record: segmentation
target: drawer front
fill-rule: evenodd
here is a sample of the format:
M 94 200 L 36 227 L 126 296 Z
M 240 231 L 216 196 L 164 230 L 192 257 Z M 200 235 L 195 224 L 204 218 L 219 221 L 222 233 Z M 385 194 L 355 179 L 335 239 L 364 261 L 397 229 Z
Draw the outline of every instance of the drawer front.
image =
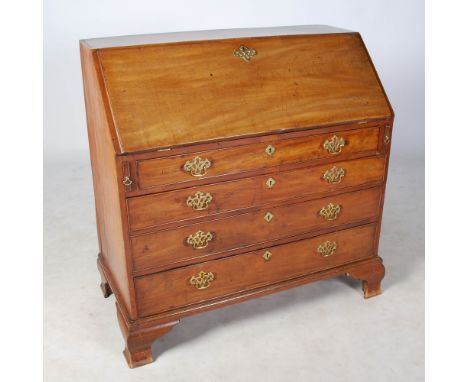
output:
M 186 226 L 180 228 L 130 237 L 135 271 L 139 271 L 155 267 L 165 267 L 186 261 L 200 261 L 205 257 L 262 243 L 307 233 L 319 229 L 328 229 L 351 223 L 361 224 L 375 220 L 378 215 L 382 190 L 380 186 L 370 189 L 333 196 L 299 203 L 284 205 L 242 214 L 226 218 Z
M 375 228 L 374 224 L 351 229 L 339 231 L 309 239 L 303 240 L 245 254 L 207 262 L 135 279 L 139 316 L 146 316 L 240 292 L 257 288 L 277 282 L 308 274 L 372 256 Z
M 313 167 L 276 173 L 209 185 L 145 196 L 131 198 L 127 200 L 130 227 L 132 231 L 153 227 L 176 221 L 182 221 L 214 215 L 225 212 L 239 210 L 292 199 L 303 196 L 333 191 L 366 184 L 382 182 L 384 177 L 385 163 L 385 158 L 381 157 L 368 158 L 346 161 Z
M 206 179 L 287 164 L 299 163 L 322 158 L 342 158 L 350 154 L 363 153 L 376 153 L 379 146 L 379 127 L 371 127 L 362 129 L 357 129 L 290 139 L 277 140 L 270 143 L 261 143 L 228 148 L 154 159 L 141 160 L 137 162 L 137 172 L 139 189 L 146 189 L 157 186 L 185 183 L 201 179 Z

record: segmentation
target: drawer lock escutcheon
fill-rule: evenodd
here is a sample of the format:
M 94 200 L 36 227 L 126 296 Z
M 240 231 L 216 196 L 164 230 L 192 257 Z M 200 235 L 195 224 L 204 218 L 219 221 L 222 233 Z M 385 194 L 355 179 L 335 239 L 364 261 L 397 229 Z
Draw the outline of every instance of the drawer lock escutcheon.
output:
M 327 241 L 321 244 L 317 247 L 317 252 L 323 257 L 328 257 L 334 254 L 337 249 L 337 243 L 334 241 L 328 241 L 327 239 Z
M 189 281 L 191 285 L 193 285 L 199 290 L 207 289 L 211 284 L 211 282 L 215 280 L 215 275 L 211 272 L 200 271 L 197 275 L 192 276 Z
M 339 167 L 333 166 L 332 168 L 327 170 L 323 175 L 323 177 L 328 183 L 332 184 L 336 184 L 341 183 L 342 180 L 345 175 L 345 171 L 344 169 Z
M 276 182 L 273 178 L 269 178 L 266 182 L 266 184 L 268 188 L 272 188 L 275 184 Z
M 270 222 L 272 221 L 274 216 L 271 212 L 267 212 L 264 216 L 264 220 L 269 223 Z
M 211 163 L 209 159 L 203 159 L 199 156 L 195 156 L 191 161 L 187 161 L 183 166 L 183 170 L 189 173 L 193 176 L 200 177 L 200 176 L 204 176 L 209 168 L 211 167 Z
M 266 154 L 270 156 L 274 156 L 272 155 L 274 154 L 276 150 L 274 146 L 270 145 L 268 145 L 265 150 Z
M 331 154 L 339 154 L 342 150 L 346 143 L 345 139 L 334 134 L 331 138 L 326 140 L 323 144 L 323 148 L 329 152 Z
M 186 201 L 187 206 L 191 207 L 194 210 L 198 211 L 207 209 L 209 204 L 213 199 L 212 195 L 209 193 L 204 193 L 200 191 L 198 191 L 193 195 L 188 196 L 188 197 Z
M 341 206 L 338 204 L 329 203 L 327 206 L 321 207 L 323 208 L 319 211 L 319 215 L 323 217 L 325 220 L 329 221 L 336 220 L 338 217 L 341 211 Z
M 265 261 L 269 261 L 271 258 L 272 257 L 272 253 L 268 250 L 266 250 L 262 256 Z
M 191 245 L 194 249 L 202 249 L 207 247 L 210 241 L 214 240 L 214 235 L 210 232 L 205 232 L 200 230 L 193 234 L 189 235 L 186 240 L 187 244 Z

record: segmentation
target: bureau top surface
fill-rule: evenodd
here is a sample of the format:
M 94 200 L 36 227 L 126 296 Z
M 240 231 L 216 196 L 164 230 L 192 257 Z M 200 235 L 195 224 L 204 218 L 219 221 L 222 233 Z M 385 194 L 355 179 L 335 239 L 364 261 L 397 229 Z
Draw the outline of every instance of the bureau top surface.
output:
M 231 138 L 260 135 L 354 121 L 392 117 L 392 111 L 359 34 L 325 26 L 304 26 L 284 28 L 263 28 L 251 30 L 188 32 L 160 35 L 84 40 L 83 44 L 96 51 L 106 96 L 119 146 L 119 153 L 128 153 Z M 237 55 L 233 53 L 242 46 L 254 49 Z M 254 54 L 244 59 L 242 54 Z

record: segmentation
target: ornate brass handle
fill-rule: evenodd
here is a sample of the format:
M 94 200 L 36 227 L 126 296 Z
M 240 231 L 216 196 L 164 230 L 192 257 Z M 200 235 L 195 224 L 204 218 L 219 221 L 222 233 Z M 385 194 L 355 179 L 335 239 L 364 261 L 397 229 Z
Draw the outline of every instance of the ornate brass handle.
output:
M 215 280 L 215 275 L 211 272 L 200 271 L 195 277 L 195 275 L 191 277 L 189 281 L 191 285 L 193 285 L 199 290 L 207 289 L 211 284 L 211 282 Z
M 323 178 L 329 183 L 333 184 L 337 184 L 341 182 L 343 177 L 345 176 L 345 170 L 342 168 L 338 168 L 340 167 L 333 166 L 332 168 L 328 170 L 323 174 Z
M 337 248 L 337 243 L 334 241 L 328 241 L 327 239 L 327 241 L 321 244 L 317 247 L 317 252 L 323 257 L 328 257 L 332 255 L 333 255 Z
M 203 159 L 199 156 L 195 156 L 191 161 L 187 161 L 184 165 L 183 167 L 184 171 L 188 172 L 193 176 L 199 177 L 205 175 L 209 167 L 210 168 L 211 167 L 211 163 L 209 159 Z
M 212 200 L 213 198 L 211 194 L 209 193 L 204 193 L 200 191 L 198 191 L 192 196 L 193 195 L 188 196 L 187 200 L 186 201 L 187 206 L 192 207 L 193 210 L 197 210 L 198 211 L 207 209 L 209 204 Z
M 319 211 L 319 215 L 323 217 L 326 220 L 331 221 L 337 219 L 337 218 L 341 211 L 341 206 L 337 204 L 330 203 L 326 206 L 322 207 L 323 208 Z
M 247 62 L 249 62 L 257 53 L 255 49 L 246 47 L 247 46 L 241 45 L 240 47 L 233 52 L 234 56 L 242 59 Z
M 202 249 L 207 247 L 210 241 L 214 240 L 214 236 L 210 231 L 206 232 L 206 233 L 200 230 L 194 234 L 189 235 L 186 240 L 187 244 L 191 245 L 194 249 Z
M 323 144 L 323 148 L 329 152 L 331 154 L 336 154 L 340 153 L 343 147 L 345 146 L 346 142 L 344 138 L 333 135 L 332 138 L 326 140 Z

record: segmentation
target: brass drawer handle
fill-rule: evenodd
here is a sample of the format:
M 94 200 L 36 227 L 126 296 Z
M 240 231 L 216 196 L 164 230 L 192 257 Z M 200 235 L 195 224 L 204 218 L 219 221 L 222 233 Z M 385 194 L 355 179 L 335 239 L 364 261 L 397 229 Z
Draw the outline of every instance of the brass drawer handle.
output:
M 321 244 L 317 247 L 317 252 L 323 257 L 328 257 L 334 254 L 334 253 L 337 249 L 337 243 L 334 241 L 328 241 L 327 239 L 327 241 Z
M 341 183 L 342 179 L 345 175 L 345 170 L 342 168 L 338 168 L 340 167 L 333 166 L 332 168 L 327 170 L 323 175 L 323 177 L 328 183 L 332 184 L 336 184 Z
M 326 150 L 331 154 L 337 154 L 341 152 L 343 147 L 345 146 L 346 142 L 344 138 L 333 135 L 332 138 L 328 139 L 324 142 L 323 147 Z
M 204 176 L 209 168 L 211 167 L 211 163 L 209 159 L 203 159 L 199 156 L 195 156 L 191 161 L 187 161 L 184 165 L 183 167 L 184 171 L 188 172 L 193 176 L 199 177 L 200 176 Z
M 323 217 L 326 220 L 331 221 L 337 219 L 337 218 L 341 211 L 341 206 L 338 204 L 329 203 L 327 206 L 321 207 L 323 208 L 319 211 L 319 215 Z
M 200 191 L 198 191 L 192 196 L 193 195 L 188 196 L 187 200 L 186 201 L 187 206 L 192 207 L 193 210 L 197 210 L 198 211 L 207 209 L 209 204 L 213 199 L 212 195 L 209 193 L 204 193 Z
M 240 46 L 240 47 L 233 52 L 234 56 L 242 59 L 247 62 L 249 62 L 257 53 L 255 49 L 247 47 L 243 45 Z
M 202 249 L 207 247 L 209 243 L 209 242 L 213 240 L 214 236 L 210 231 L 206 232 L 206 233 L 200 230 L 194 234 L 189 235 L 186 240 L 187 244 L 191 245 L 194 249 Z
M 122 182 L 123 182 L 124 185 L 128 187 L 132 185 L 133 181 L 131 180 L 129 176 L 125 176 Z
M 197 276 L 192 276 L 189 281 L 191 285 L 193 285 L 199 290 L 207 289 L 211 284 L 211 282 L 215 280 L 215 275 L 211 272 L 200 271 Z

